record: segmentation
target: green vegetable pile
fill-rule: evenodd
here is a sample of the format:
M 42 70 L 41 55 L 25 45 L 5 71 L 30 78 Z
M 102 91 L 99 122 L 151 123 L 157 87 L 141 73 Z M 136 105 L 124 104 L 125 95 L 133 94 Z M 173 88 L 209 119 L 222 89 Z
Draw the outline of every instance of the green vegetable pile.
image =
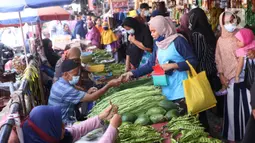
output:
M 106 68 L 106 71 L 111 72 L 112 72 L 113 76 L 118 76 L 124 73 L 125 73 L 125 65 L 123 64 L 111 63 L 113 64 L 109 64 Z
M 123 123 L 119 128 L 119 142 L 122 143 L 149 143 L 162 142 L 163 138 L 161 138 L 161 135 L 156 130 L 151 127 L 147 126 L 136 125 L 128 123 Z
M 123 90 L 132 88 L 140 86 L 146 86 L 153 85 L 152 79 L 150 78 L 142 78 L 137 80 L 136 80 L 128 82 L 129 83 L 121 84 L 119 87 L 111 88 L 102 96 L 101 96 L 100 100 L 101 100 L 115 93 Z
M 112 63 L 108 63 L 107 65 L 106 63 L 105 70 L 103 72 L 97 73 L 93 73 L 96 75 L 102 76 L 107 75 L 111 72 L 112 72 L 113 76 L 118 76 L 124 73 L 125 71 L 125 66 L 124 64 Z M 113 59 L 111 54 L 108 52 L 104 50 L 97 50 L 92 53 L 92 62 L 89 63 L 89 65 L 95 65 L 102 64 L 102 61 L 108 60 L 112 60 Z
M 106 51 L 104 50 L 97 50 L 92 53 L 92 58 L 93 62 L 89 64 L 101 64 L 101 61 L 106 60 L 111 60 L 112 59 L 112 55 Z
M 91 111 L 91 112 L 88 116 L 88 117 L 92 117 L 97 115 L 107 107 L 109 106 L 109 101 L 118 106 L 119 108 L 118 110 L 121 115 L 125 113 L 131 113 L 135 115 L 138 115 L 145 112 L 149 109 L 158 105 L 158 103 L 164 99 L 165 97 L 161 95 L 161 90 L 156 88 L 153 86 L 140 86 L 138 87 L 132 88 L 120 91 L 113 94 L 103 99 L 96 104 Z
M 204 127 L 202 127 L 197 117 L 189 115 L 185 115 L 177 118 L 173 118 L 167 125 L 167 131 L 172 133 L 171 142 L 174 143 L 222 143 L 222 141 L 212 138 L 208 138 L 209 134 L 204 131 Z M 182 136 L 178 137 L 180 133 L 182 134 L 180 135 Z

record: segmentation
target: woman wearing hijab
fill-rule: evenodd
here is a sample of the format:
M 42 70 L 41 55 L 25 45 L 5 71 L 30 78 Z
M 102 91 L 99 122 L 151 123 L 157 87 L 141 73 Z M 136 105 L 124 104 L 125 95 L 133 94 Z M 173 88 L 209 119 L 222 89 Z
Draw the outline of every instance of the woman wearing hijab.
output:
M 244 82 L 244 77 L 240 77 L 240 82 L 235 83 L 235 77 L 236 71 L 238 64 L 238 59 L 235 54 L 236 54 L 237 44 L 237 40 L 235 37 L 237 23 L 237 19 L 236 15 L 232 14 L 233 13 L 227 11 L 221 14 L 219 19 L 222 33 L 217 42 L 216 55 L 215 54 L 218 72 L 221 82 L 223 86 L 227 87 L 227 96 L 225 96 L 224 121 L 223 132 L 223 136 L 227 138 L 230 142 L 241 141 L 243 137 L 245 131 L 245 127 L 248 121 L 251 111 L 249 104 L 250 100 L 250 92 L 246 88 Z
M 198 64 L 197 69 L 196 67 L 197 72 L 205 71 L 208 79 L 214 92 L 217 92 L 221 87 L 220 81 L 217 75 L 217 70 L 215 62 L 216 37 L 215 36 L 208 21 L 207 17 L 205 13 L 201 8 L 198 7 L 193 9 L 189 12 L 189 31 L 190 29 L 189 35 L 193 49 L 198 59 Z M 207 118 L 206 111 L 205 112 L 201 112 L 199 117 L 201 122 L 207 131 L 209 131 L 209 126 Z
M 156 41 L 156 45 L 153 50 L 153 53 L 150 58 L 147 64 L 137 69 L 122 75 L 121 78 L 124 78 L 124 82 L 128 80 L 132 77 L 137 78 L 143 76 L 152 72 L 153 68 L 152 67 L 156 65 L 160 65 L 165 72 L 167 76 L 168 84 L 167 86 L 162 86 L 162 91 L 164 96 L 169 100 L 179 103 L 181 107 L 185 109 L 186 107 L 184 99 L 184 94 L 183 83 L 182 85 L 183 80 L 187 79 L 187 70 L 189 70 L 189 67 L 185 61 L 188 60 L 192 66 L 196 67 L 197 61 L 192 49 L 186 40 L 181 36 L 177 34 L 174 24 L 163 16 L 157 16 L 151 20 L 150 20 L 149 24 L 150 30 L 152 34 L 153 39 Z
M 108 51 L 108 52 L 113 54 L 115 57 L 116 60 L 116 55 L 117 49 L 119 46 L 118 40 L 117 37 L 114 32 L 110 29 L 109 28 L 108 23 L 106 22 L 104 22 L 102 26 L 103 26 L 103 32 L 101 34 L 101 41 L 102 47 Z
M 49 39 L 47 38 L 42 40 L 43 43 L 44 53 L 50 65 L 54 70 L 56 65 L 57 62 L 60 58 L 60 56 L 56 54 L 52 48 L 52 41 Z
M 189 35 L 190 32 L 189 27 L 189 15 L 188 14 L 184 14 L 180 19 L 180 25 L 178 29 L 177 28 L 177 32 L 181 34 L 187 39 L 190 44 L 191 44 L 191 41 Z
M 101 37 L 100 32 L 98 30 L 95 26 L 93 22 L 92 21 L 88 21 L 87 23 L 88 31 L 86 35 L 86 39 L 91 41 L 93 43 L 91 44 L 98 47 L 98 48 L 100 47 Z
M 142 66 L 147 63 L 148 59 L 150 55 L 150 52 L 152 52 L 153 46 L 153 39 L 149 30 L 148 26 L 145 26 L 147 25 L 141 23 L 135 19 L 130 17 L 129 17 L 124 20 L 123 25 L 129 35 L 128 39 L 130 43 L 129 47 L 127 48 L 126 55 L 127 53 L 126 60 L 126 71 L 128 71 L 131 69 L 135 69 L 139 67 L 140 66 Z
M 103 120 L 107 120 L 111 119 L 110 124 L 103 136 L 98 143 L 110 143 L 114 142 L 117 136 L 117 129 L 121 122 L 121 116 L 117 114 L 111 115 L 110 113 L 112 110 L 112 106 L 109 107 L 103 112 L 99 115 L 95 117 L 90 118 L 85 121 L 81 122 L 70 127 L 65 128 L 64 124 L 62 123 L 61 112 L 61 108 L 56 106 L 48 106 L 43 105 L 35 107 L 30 113 L 29 116 L 26 120 L 22 126 L 23 133 L 24 137 L 24 142 L 27 143 L 72 143 L 78 140 L 89 132 L 95 129 L 103 126 Z

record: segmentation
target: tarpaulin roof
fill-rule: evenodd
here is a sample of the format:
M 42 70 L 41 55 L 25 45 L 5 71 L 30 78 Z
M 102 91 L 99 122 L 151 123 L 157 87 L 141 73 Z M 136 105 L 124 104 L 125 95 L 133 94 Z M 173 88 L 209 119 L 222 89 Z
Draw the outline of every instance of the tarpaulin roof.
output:
M 53 6 L 57 6 L 71 4 L 73 0 L 0 0 L 0 12 L 15 12 L 22 11 L 26 8 L 37 8 Z
M 28 8 L 21 12 L 21 17 L 22 23 L 34 23 L 39 21 L 40 22 L 54 20 L 68 20 L 70 15 L 67 11 L 62 8 L 58 6 L 54 7 L 49 7 L 34 9 Z M 9 13 L 0 13 L 0 25 L 13 25 L 18 24 L 20 23 L 19 18 L 19 14 L 16 12 L 11 12 Z

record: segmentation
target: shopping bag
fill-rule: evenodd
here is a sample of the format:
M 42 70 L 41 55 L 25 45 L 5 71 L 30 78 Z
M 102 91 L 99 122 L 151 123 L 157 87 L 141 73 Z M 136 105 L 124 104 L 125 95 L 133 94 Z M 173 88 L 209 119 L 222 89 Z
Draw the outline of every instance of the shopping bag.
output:
M 193 115 L 201 112 L 216 106 L 217 101 L 216 100 L 212 90 L 209 82 L 207 78 L 205 70 L 199 73 L 196 73 L 195 69 L 192 66 L 188 61 L 186 61 L 189 66 L 190 70 L 189 72 L 188 70 L 188 79 L 187 79 L 183 81 L 184 91 L 186 101 L 188 112 L 189 113 Z
M 247 57 L 245 71 L 245 76 L 244 80 L 246 87 L 246 88 L 250 90 L 252 85 L 253 85 L 255 76 L 255 65 L 252 59 L 251 61 L 251 63 Z

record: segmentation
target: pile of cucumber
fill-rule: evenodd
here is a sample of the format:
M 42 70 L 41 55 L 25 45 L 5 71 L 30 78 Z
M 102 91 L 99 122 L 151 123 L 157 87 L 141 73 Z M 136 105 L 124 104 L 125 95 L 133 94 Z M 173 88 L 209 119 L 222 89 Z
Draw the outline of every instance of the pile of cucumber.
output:
M 145 126 L 146 125 L 154 124 L 163 122 L 168 121 L 175 117 L 178 117 L 179 115 L 178 109 L 177 105 L 170 101 L 166 100 L 163 100 L 159 102 L 157 106 L 150 108 L 146 111 L 142 112 L 141 113 L 137 115 L 130 113 L 124 113 L 122 116 L 122 121 L 124 122 L 128 122 Z

